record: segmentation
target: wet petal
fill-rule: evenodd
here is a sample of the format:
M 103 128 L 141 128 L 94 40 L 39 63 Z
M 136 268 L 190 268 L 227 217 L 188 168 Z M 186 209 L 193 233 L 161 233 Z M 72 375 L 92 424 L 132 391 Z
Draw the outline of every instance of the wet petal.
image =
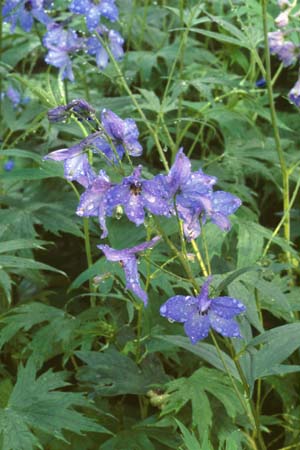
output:
M 146 293 L 141 287 L 140 283 L 140 279 L 137 268 L 137 261 L 135 257 L 134 256 L 130 258 L 123 261 L 123 264 L 126 281 L 126 288 L 130 290 L 136 294 L 144 303 L 146 306 L 148 298 Z
M 169 174 L 167 175 L 167 179 L 171 190 L 174 195 L 181 185 L 187 182 L 190 177 L 191 171 L 191 163 L 188 157 L 183 153 L 182 147 L 178 152 L 174 163 L 170 170 Z
M 160 308 L 160 314 L 164 317 L 182 323 L 187 321 L 189 317 L 197 312 L 197 298 L 190 296 L 186 296 L 178 295 L 173 297 L 172 297 L 163 304 Z
M 237 323 L 232 319 L 226 319 L 216 314 L 211 310 L 208 313 L 209 320 L 212 328 L 220 334 L 225 337 L 241 337 L 239 327 Z
M 207 337 L 209 333 L 210 325 L 210 323 L 207 315 L 202 315 L 197 312 L 189 317 L 187 321 L 185 322 L 184 327 L 185 332 L 190 339 L 191 343 L 194 344 L 198 341 L 203 339 Z
M 145 214 L 142 199 L 140 195 L 131 194 L 129 197 L 129 201 L 124 203 L 124 209 L 128 219 L 137 225 L 142 225 L 140 224 L 144 223 L 145 218 Z
M 246 311 L 246 307 L 240 302 L 236 299 L 235 299 L 231 297 L 225 296 L 223 297 L 217 297 L 213 299 L 212 298 L 211 306 L 211 310 L 215 313 L 223 318 L 228 319 L 230 319 L 237 315 Z

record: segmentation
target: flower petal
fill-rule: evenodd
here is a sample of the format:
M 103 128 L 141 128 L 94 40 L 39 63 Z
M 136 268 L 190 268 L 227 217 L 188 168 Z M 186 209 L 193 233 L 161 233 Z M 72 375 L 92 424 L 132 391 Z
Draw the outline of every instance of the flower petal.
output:
M 198 300 L 195 297 L 178 295 L 173 297 L 172 297 L 163 304 L 160 308 L 160 314 L 164 317 L 182 323 L 187 321 L 190 316 L 196 313 L 197 309 L 196 305 Z
M 226 337 L 237 337 L 241 338 L 242 337 L 240 333 L 239 326 L 233 319 L 226 319 L 216 314 L 212 311 L 208 311 L 208 317 L 212 328 L 223 336 Z
M 190 177 L 191 171 L 191 163 L 188 157 L 183 153 L 182 147 L 178 152 L 174 163 L 170 170 L 169 175 L 168 173 L 167 178 L 172 194 L 175 194 L 178 189 L 182 185 L 187 182 Z
M 210 309 L 215 313 L 223 318 L 228 319 L 230 319 L 237 315 L 246 311 L 246 307 L 240 302 L 236 299 L 231 297 L 225 296 L 223 297 L 217 297 L 212 299 L 211 303 L 211 307 Z
M 132 257 L 123 261 L 123 265 L 126 281 L 126 288 L 134 292 L 144 303 L 146 307 L 147 303 L 148 297 L 146 293 L 141 287 L 140 283 L 140 279 L 137 268 L 137 261 L 136 259 L 133 255 Z
M 203 339 L 207 337 L 209 333 L 210 325 L 210 323 L 207 315 L 202 315 L 197 312 L 196 312 L 188 318 L 189 319 L 185 322 L 184 327 L 185 332 L 190 339 L 191 343 L 194 344 L 198 341 Z

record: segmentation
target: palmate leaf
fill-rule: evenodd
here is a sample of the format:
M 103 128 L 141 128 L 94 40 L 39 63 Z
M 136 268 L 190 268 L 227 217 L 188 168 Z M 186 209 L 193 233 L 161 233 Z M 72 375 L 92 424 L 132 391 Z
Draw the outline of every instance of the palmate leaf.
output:
M 100 425 L 75 410 L 74 406 L 91 407 L 91 405 L 81 393 L 76 393 L 57 391 L 58 388 L 62 388 L 68 385 L 64 380 L 65 373 L 60 372 L 54 373 L 50 370 L 36 378 L 36 369 L 32 360 L 29 360 L 26 367 L 20 366 L 18 372 L 18 376 L 17 381 L 11 394 L 6 407 L 0 409 L 0 429 L 2 440 L 2 450 L 32 450 L 38 448 L 42 448 L 33 430 L 39 430 L 52 435 L 59 439 L 64 440 L 63 430 L 69 430 L 77 434 L 90 431 L 110 434 L 110 432 Z
M 0 339 L 0 349 L 7 342 L 17 333 L 21 330 L 28 331 L 35 325 L 48 321 L 54 322 L 57 319 L 61 318 L 66 314 L 63 310 L 36 302 L 34 303 L 26 304 L 12 310 L 5 316 L 1 318 L 0 323 L 4 325 L 1 330 Z
M 207 392 L 218 399 L 223 405 L 228 415 L 233 419 L 240 410 L 240 404 L 230 382 L 229 378 L 224 375 L 220 376 L 220 372 L 216 370 L 203 367 L 193 373 L 189 378 L 183 377 L 168 383 L 167 388 L 167 392 L 169 396 L 167 403 L 162 407 L 162 415 L 177 413 L 181 409 L 190 401 L 192 405 L 192 423 L 193 427 L 197 427 L 200 433 L 207 431 L 212 426 L 213 420 L 213 412 Z
M 104 396 L 112 396 L 126 394 L 145 394 L 154 385 L 160 385 L 167 381 L 168 379 L 164 372 L 161 364 L 159 360 L 151 355 L 143 361 L 140 368 L 130 357 L 118 352 L 115 348 L 111 347 L 101 353 L 93 351 L 79 351 L 75 353 L 80 359 L 86 363 L 86 366 L 79 368 L 77 377 L 79 381 L 92 387 L 97 394 Z

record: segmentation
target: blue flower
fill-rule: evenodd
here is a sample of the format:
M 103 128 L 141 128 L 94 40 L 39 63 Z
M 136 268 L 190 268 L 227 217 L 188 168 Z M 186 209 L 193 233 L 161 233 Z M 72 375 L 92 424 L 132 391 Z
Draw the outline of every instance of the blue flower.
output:
M 89 31 L 93 31 L 99 24 L 101 16 L 105 17 L 112 22 L 116 21 L 118 18 L 118 10 L 115 4 L 115 0 L 102 0 L 98 1 L 90 0 L 73 0 L 69 8 L 72 13 L 85 15 L 87 27 Z
M 242 203 L 239 198 L 229 193 L 221 191 L 213 192 L 213 185 L 217 182 L 217 178 L 204 174 L 201 169 L 194 172 L 191 171 L 191 163 L 188 157 L 184 154 L 182 148 L 177 153 L 175 161 L 169 173 L 166 177 L 162 177 L 162 181 L 173 200 L 176 211 L 179 217 L 183 222 L 183 227 L 185 235 L 188 240 L 194 239 L 198 237 L 201 231 L 199 220 L 201 215 L 203 222 L 208 218 L 223 230 L 229 230 L 230 224 L 227 216 L 235 212 Z
M 168 174 L 165 178 L 165 182 L 168 188 L 170 196 L 174 197 L 175 206 L 179 217 L 183 220 L 184 230 L 187 239 L 195 239 L 200 233 L 199 217 L 201 213 L 212 209 L 212 199 L 213 191 L 212 187 L 216 182 L 216 178 L 206 175 L 200 170 L 193 172 L 191 170 L 191 163 L 188 157 L 184 154 L 182 148 L 177 153 L 175 161 Z
M 61 105 L 52 109 L 48 110 L 48 119 L 51 123 L 55 123 L 62 122 L 69 118 L 72 113 L 75 114 L 78 120 L 81 121 L 84 119 L 88 120 L 92 120 L 95 115 L 95 111 L 93 107 L 87 102 L 83 99 L 75 99 L 70 102 L 66 105 Z
M 293 42 L 284 40 L 284 33 L 280 30 L 276 30 L 278 31 L 268 33 L 268 40 L 270 49 L 270 53 L 278 56 L 278 57 L 282 62 L 285 67 L 289 66 L 294 63 L 299 55 L 299 48 L 297 48 Z
M 9 86 L 6 92 L 6 96 L 10 99 L 13 104 L 14 108 L 16 108 L 21 102 L 21 94 L 15 89 L 11 86 Z
M 300 107 L 300 79 L 298 79 L 296 83 L 290 91 L 288 95 L 290 101 L 296 105 L 298 107 Z
M 212 277 L 208 277 L 201 290 L 200 294 L 196 297 L 179 295 L 172 297 L 163 304 L 160 309 L 160 314 L 164 317 L 177 322 L 184 323 L 184 329 L 192 344 L 208 336 L 210 327 L 225 337 L 241 337 L 239 327 L 237 323 L 233 318 L 239 314 L 245 312 L 246 308 L 243 304 L 234 298 L 225 296 L 223 297 L 209 298 L 209 287 Z
M 75 53 L 83 47 L 83 39 L 79 38 L 74 30 L 64 30 L 61 25 L 55 23 L 49 26 L 48 30 L 43 39 L 43 44 L 49 50 L 45 58 L 46 63 L 54 66 L 60 69 L 60 72 L 62 79 L 67 78 L 71 81 L 74 81 L 74 77 L 71 60 L 69 54 Z
M 130 290 L 134 293 L 147 305 L 148 298 L 146 292 L 142 288 L 140 284 L 139 276 L 138 271 L 138 264 L 136 254 L 144 251 L 151 248 L 159 241 L 160 237 L 158 236 L 149 241 L 127 249 L 118 250 L 111 248 L 107 245 L 98 245 L 97 247 L 105 253 L 107 260 L 115 262 L 120 261 L 125 272 L 126 284 L 126 288 Z
M 265 78 L 261 78 L 257 80 L 255 84 L 257 86 L 255 87 L 262 88 L 266 86 L 266 80 Z
M 98 217 L 100 226 L 103 232 L 101 238 L 107 237 L 108 233 L 105 219 L 107 212 L 107 199 L 106 195 L 108 191 L 112 185 L 108 177 L 105 172 L 101 170 L 98 176 L 94 177 L 90 184 L 84 193 L 81 195 L 78 207 L 76 213 L 80 216 L 89 217 L 94 216 Z
M 242 203 L 240 199 L 230 193 L 223 191 L 217 191 L 213 193 L 211 200 L 211 207 L 206 210 L 206 214 L 211 220 L 211 221 L 224 231 L 228 231 L 231 227 L 230 220 L 226 217 L 232 214 L 240 207 Z
M 155 177 L 151 180 L 145 180 L 141 179 L 142 166 L 137 166 L 131 176 L 125 177 L 121 183 L 111 188 L 107 194 L 107 199 L 110 215 L 116 206 L 122 205 L 129 220 L 138 225 L 142 224 L 145 219 L 145 208 L 155 215 L 170 215 L 170 210 L 169 203 L 166 199 L 166 193 L 163 186 L 160 182 L 159 178 Z
M 130 156 L 139 157 L 142 153 L 143 149 L 141 145 L 138 141 L 139 133 L 138 129 L 134 120 L 129 118 L 123 120 L 113 112 L 109 110 L 103 109 L 101 116 L 102 124 L 105 131 L 108 135 L 113 141 L 116 147 L 121 147 L 123 152 L 125 148 Z
M 84 147 L 81 143 L 74 146 L 69 149 L 62 149 L 54 151 L 50 153 L 44 157 L 45 160 L 50 159 L 57 161 L 64 161 L 64 174 L 65 178 L 69 181 L 76 181 L 82 185 L 87 188 L 91 183 L 95 176 L 94 172 L 88 161 L 88 157 L 84 151 Z
M 3 168 L 5 171 L 10 172 L 15 167 L 15 163 L 13 159 L 9 159 L 4 163 Z
M 32 27 L 34 19 L 35 19 L 47 26 L 52 22 L 52 19 L 45 13 L 44 8 L 43 0 L 7 0 L 6 1 L 3 7 L 2 12 L 4 18 L 4 22 L 7 22 L 11 24 L 11 31 L 13 32 L 18 22 L 23 30 L 26 32 L 30 31 Z
M 115 59 L 119 61 L 123 58 L 124 52 L 123 48 L 124 40 L 118 32 L 114 30 L 109 30 L 103 26 L 97 29 L 97 31 L 100 35 L 107 34 L 108 40 L 108 44 Z M 97 37 L 93 36 L 88 39 L 86 43 L 89 55 L 95 55 L 96 59 L 96 63 L 98 67 L 102 70 L 108 65 L 109 59 L 108 54 Z
M 2 10 L 3 18 L 4 22 L 7 22 L 11 24 L 11 32 L 13 32 L 18 22 L 23 30 L 27 32 L 31 30 L 33 24 L 33 20 L 35 19 L 47 26 L 52 22 L 52 19 L 45 13 L 44 8 L 43 0 L 7 0 L 4 5 Z

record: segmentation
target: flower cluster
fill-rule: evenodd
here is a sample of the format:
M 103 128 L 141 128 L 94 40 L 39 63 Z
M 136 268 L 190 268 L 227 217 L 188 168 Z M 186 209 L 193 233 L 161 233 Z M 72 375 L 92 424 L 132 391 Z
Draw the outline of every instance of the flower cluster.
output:
M 298 61 L 300 54 L 300 49 L 299 45 L 286 38 L 294 29 L 289 30 L 288 28 L 290 21 L 293 17 L 292 13 L 296 3 L 291 3 L 287 0 L 278 0 L 278 5 L 282 10 L 275 20 L 275 23 L 278 28 L 276 31 L 268 33 L 268 37 L 270 53 L 277 56 L 286 68 L 287 67 L 293 65 Z M 290 91 L 288 95 L 290 101 L 299 107 L 300 105 L 300 81 L 299 79 Z
M 150 179 L 143 178 L 141 165 L 136 166 L 131 173 L 119 182 L 112 181 L 103 168 L 97 174 L 89 162 L 88 151 L 95 155 L 99 155 L 106 164 L 119 166 L 125 153 L 128 158 L 141 156 L 143 149 L 138 139 L 139 133 L 135 121 L 129 118 L 122 119 L 110 110 L 102 110 L 100 121 L 95 118 L 95 111 L 85 100 L 77 99 L 63 106 L 59 106 L 49 111 L 48 116 L 51 122 L 65 121 L 72 113 L 79 119 L 96 120 L 97 130 L 72 147 L 51 152 L 44 158 L 64 162 L 64 173 L 66 180 L 79 182 L 85 189 L 80 198 L 77 210 L 78 215 L 84 217 L 97 217 L 102 231 L 101 239 L 109 236 L 105 217 L 112 217 L 117 209 L 121 209 L 130 221 L 139 226 L 144 223 L 148 214 L 167 217 L 176 216 L 183 224 L 183 228 L 187 241 L 197 238 L 201 231 L 201 225 L 210 220 L 223 230 L 229 230 L 230 224 L 228 217 L 242 204 L 239 198 L 227 192 L 213 190 L 217 178 L 205 174 L 201 169 L 192 172 L 191 162 L 181 148 L 177 153 L 175 161 L 168 174 L 159 174 Z M 126 286 L 147 305 L 147 295 L 141 286 L 137 266 L 137 254 L 152 247 L 158 242 L 159 236 L 151 240 L 128 249 L 118 250 L 111 248 L 107 245 L 98 245 L 108 260 L 121 262 L 124 269 L 126 280 Z
M 30 32 L 32 28 L 34 20 L 38 21 L 48 28 L 43 38 L 43 44 L 48 51 L 45 59 L 46 63 L 59 69 L 60 75 L 62 79 L 68 79 L 74 82 L 74 76 L 72 68 L 72 56 L 81 51 L 86 53 L 95 57 L 96 63 L 99 69 L 102 70 L 107 66 L 109 60 L 109 56 L 103 44 L 105 42 L 116 60 L 121 60 L 124 54 L 123 48 L 124 40 L 118 31 L 108 28 L 100 21 L 102 17 L 111 22 L 115 22 L 118 18 L 118 9 L 115 4 L 115 0 L 103 0 L 99 2 L 95 2 L 91 0 L 73 0 L 69 6 L 69 13 L 81 15 L 85 18 L 87 28 L 89 36 L 87 36 L 70 27 L 72 16 L 63 22 L 56 23 L 49 15 L 47 10 L 49 1 L 45 0 L 6 0 L 2 10 L 3 20 L 11 24 L 12 33 L 18 23 L 26 32 Z

